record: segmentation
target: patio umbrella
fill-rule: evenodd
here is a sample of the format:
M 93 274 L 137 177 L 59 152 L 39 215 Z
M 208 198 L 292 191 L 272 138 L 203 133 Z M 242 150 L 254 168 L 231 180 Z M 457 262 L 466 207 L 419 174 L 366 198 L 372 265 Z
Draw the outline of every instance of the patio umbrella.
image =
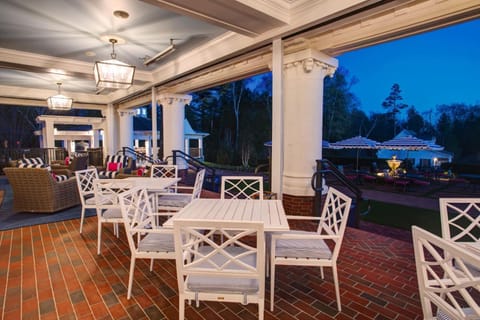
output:
M 354 137 L 335 142 L 330 144 L 330 148 L 335 149 L 357 149 L 356 167 L 357 172 L 359 168 L 359 153 L 361 149 L 377 149 L 379 143 L 371 139 L 361 136 Z
M 431 141 L 427 141 L 413 136 L 403 136 L 401 137 L 393 138 L 393 139 L 380 143 L 378 147 L 380 149 L 403 150 L 433 150 L 440 151 L 444 149 L 443 147 L 435 144 Z

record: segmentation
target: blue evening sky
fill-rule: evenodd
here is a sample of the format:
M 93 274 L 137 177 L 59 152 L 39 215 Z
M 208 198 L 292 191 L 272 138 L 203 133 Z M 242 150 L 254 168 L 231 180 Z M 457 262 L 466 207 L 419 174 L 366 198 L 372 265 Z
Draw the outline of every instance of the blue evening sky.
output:
M 464 103 L 468 105 L 480 104 L 480 19 L 475 20 L 406 38 L 346 53 L 336 57 L 339 61 L 339 65 L 345 67 L 349 72 L 350 77 L 357 77 L 359 82 L 352 87 L 352 91 L 359 99 L 361 103 L 361 108 L 367 115 L 371 112 L 385 112 L 381 105 L 389 94 L 391 86 L 395 83 L 399 83 L 404 103 L 410 106 L 414 106 L 420 112 L 431 110 L 435 116 L 436 106 L 441 104 Z

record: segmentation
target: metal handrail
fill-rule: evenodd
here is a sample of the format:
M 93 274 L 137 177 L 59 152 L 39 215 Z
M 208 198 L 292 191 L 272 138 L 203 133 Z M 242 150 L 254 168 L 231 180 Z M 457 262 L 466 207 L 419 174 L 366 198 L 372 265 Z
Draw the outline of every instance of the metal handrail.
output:
M 173 164 L 177 164 L 177 158 L 184 159 L 190 167 L 194 168 L 196 172 L 197 171 L 203 168 L 206 170 L 205 179 L 209 184 L 207 186 L 209 190 L 216 191 L 216 172 L 215 168 L 209 166 L 204 163 L 196 158 L 195 158 L 180 150 L 172 150 L 172 156 L 165 157 L 165 160 L 172 158 L 173 160 Z
M 353 193 L 355 197 L 355 202 L 354 217 L 349 221 L 353 221 L 348 225 L 358 228 L 359 226 L 360 213 L 360 209 L 359 204 L 363 200 L 362 195 L 362 191 L 339 170 L 332 162 L 327 159 L 320 159 L 316 160 L 317 166 L 316 172 L 312 175 L 311 182 L 311 186 L 315 193 L 314 205 L 315 215 L 320 216 L 321 212 L 322 204 L 322 200 L 323 180 L 329 175 L 334 177 L 342 186 L 346 187 L 349 191 Z

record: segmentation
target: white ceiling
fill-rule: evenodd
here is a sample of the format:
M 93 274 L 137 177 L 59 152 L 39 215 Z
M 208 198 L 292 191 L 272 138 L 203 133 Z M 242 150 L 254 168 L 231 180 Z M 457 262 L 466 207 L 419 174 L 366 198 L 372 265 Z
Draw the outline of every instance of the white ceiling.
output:
M 385 40 L 386 36 L 379 31 L 379 25 L 387 26 L 392 38 L 400 36 L 399 28 L 390 21 L 394 21 L 406 30 L 405 25 L 409 24 L 410 32 L 419 32 L 417 21 L 424 19 L 422 28 L 427 29 L 431 23 L 450 15 L 459 20 L 479 15 L 480 5 L 478 0 L 295 0 L 33 0 L 0 0 L 0 103 L 6 99 L 28 99 L 32 101 L 42 101 L 57 90 L 56 82 L 62 82 L 62 91 L 83 103 L 104 104 L 127 96 L 133 97 L 151 87 L 271 44 L 273 38 L 290 38 L 291 48 L 309 45 L 329 53 L 335 52 L 334 47 L 342 50 Z M 97 90 L 93 78 L 93 62 L 108 59 L 112 50 L 107 40 L 110 36 L 120 37 L 125 43 L 116 46 L 117 59 L 137 67 L 134 86 L 127 90 Z M 146 68 L 143 61 L 168 47 L 172 38 L 178 49 L 171 54 Z M 121 19 L 113 16 L 114 10 L 123 10 L 129 13 L 129 19 Z M 317 30 L 324 30 L 321 37 L 317 37 Z M 426 17 L 433 11 L 436 17 Z

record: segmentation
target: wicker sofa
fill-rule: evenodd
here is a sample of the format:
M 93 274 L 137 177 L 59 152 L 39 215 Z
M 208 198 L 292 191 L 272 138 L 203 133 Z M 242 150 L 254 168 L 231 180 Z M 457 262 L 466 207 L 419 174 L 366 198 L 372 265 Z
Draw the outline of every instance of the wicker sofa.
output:
M 75 179 L 71 178 L 65 181 L 57 182 L 50 172 L 44 168 L 20 168 L 8 167 L 3 169 L 13 190 L 14 211 L 19 212 L 28 212 L 51 213 L 75 206 L 80 204 L 80 200 Z

